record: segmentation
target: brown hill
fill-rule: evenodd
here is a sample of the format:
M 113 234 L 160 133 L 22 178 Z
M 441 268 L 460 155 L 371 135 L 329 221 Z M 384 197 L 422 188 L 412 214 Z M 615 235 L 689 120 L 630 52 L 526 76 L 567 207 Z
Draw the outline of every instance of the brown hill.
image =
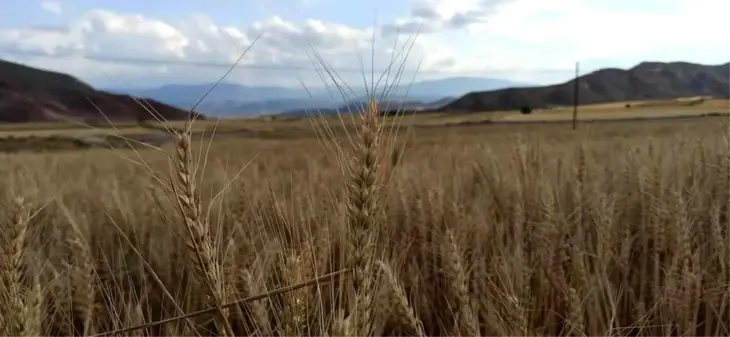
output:
M 0 123 L 49 122 L 63 122 L 70 121 L 91 124 L 106 124 L 106 117 L 113 122 L 143 121 L 155 119 L 133 96 L 115 94 L 97 90 L 85 83 L 69 75 L 30 67 L 16 63 L 0 60 Z M 151 111 L 168 120 L 182 120 L 188 117 L 189 112 L 152 100 L 146 99 L 142 103 Z
M 709 96 L 719 98 L 728 98 L 730 86 L 729 78 L 730 70 L 730 63 L 719 65 L 705 65 L 682 62 L 661 63 L 657 62 L 644 62 L 628 70 L 613 68 L 599 70 L 579 77 L 579 101 L 580 105 L 636 100 L 646 100 L 669 99 L 692 96 Z M 574 80 L 559 84 L 539 87 L 511 88 L 493 91 L 469 93 L 437 110 L 447 112 L 471 112 L 505 110 L 516 110 L 526 107 L 533 109 L 541 109 L 572 105 L 574 97 Z

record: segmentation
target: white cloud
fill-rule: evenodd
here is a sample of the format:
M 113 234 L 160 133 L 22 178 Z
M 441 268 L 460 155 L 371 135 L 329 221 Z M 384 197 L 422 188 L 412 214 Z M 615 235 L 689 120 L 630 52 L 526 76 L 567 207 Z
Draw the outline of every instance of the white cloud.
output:
M 722 0 L 647 0 L 639 6 L 628 0 L 493 0 L 419 0 L 410 15 L 387 27 L 386 31 L 392 31 L 397 27 L 410 32 L 418 23 L 429 28 L 420 30 L 429 34 L 441 52 L 457 60 L 455 67 L 463 70 L 491 68 L 533 81 L 554 81 L 569 75 L 569 70 L 576 61 L 627 66 L 646 60 L 670 61 L 681 60 L 710 63 L 727 62 L 730 57 L 730 37 L 724 33 L 722 16 L 730 10 L 730 3 Z
M 409 15 L 392 24 L 387 25 L 383 28 L 386 34 L 392 33 L 397 31 L 403 33 L 413 33 L 417 32 L 432 33 L 446 30 L 450 30 L 466 28 L 472 25 L 482 23 L 492 14 L 495 8 L 506 2 L 515 0 L 494 0 L 490 1 L 484 0 L 416 0 Z
M 60 1 L 54 0 L 43 0 L 40 4 L 41 8 L 49 12 L 59 16 L 63 14 L 63 9 L 62 5 Z
M 109 85 L 110 80 L 151 83 L 197 81 L 213 81 L 261 34 L 260 39 L 241 63 L 242 69 L 235 72 L 230 80 L 243 83 L 263 85 L 284 84 L 297 85 L 299 76 L 311 85 L 322 83 L 313 69 L 311 53 L 312 47 L 350 83 L 361 81 L 359 72 L 362 61 L 368 73 L 371 41 L 374 29 L 377 37 L 375 57 L 377 70 L 382 70 L 392 57 L 392 44 L 397 39 L 400 47 L 420 27 L 420 34 L 405 68 L 415 70 L 420 61 L 422 79 L 434 73 L 510 77 L 518 80 L 540 82 L 558 81 L 570 76 L 573 62 L 612 62 L 626 66 L 648 59 L 657 60 L 687 59 L 702 62 L 725 62 L 730 52 L 729 38 L 723 34 L 723 15 L 730 10 L 730 3 L 723 0 L 646 0 L 657 5 L 643 6 L 652 10 L 636 8 L 627 0 L 417 0 L 408 14 L 397 21 L 377 28 L 356 28 L 342 23 L 327 22 L 314 19 L 291 21 L 275 16 L 240 26 L 219 25 L 204 14 L 173 22 L 143 15 L 119 13 L 107 10 L 94 10 L 77 17 L 65 27 L 0 30 L 0 58 L 5 50 L 15 59 L 68 72 Z M 56 58 L 40 58 L 48 54 Z
M 63 60 L 49 58 L 37 64 L 46 67 L 52 67 L 56 64 L 66 67 L 75 59 L 88 59 L 83 64 L 92 67 L 103 67 L 103 62 L 141 60 L 136 67 L 127 67 L 126 77 L 148 80 L 159 79 L 173 81 L 184 80 L 213 81 L 225 71 L 224 67 L 191 67 L 184 64 L 220 65 L 231 64 L 246 50 L 257 37 L 262 36 L 241 62 L 243 70 L 235 73 L 232 80 L 253 84 L 275 84 L 286 80 L 290 84 L 299 84 L 297 76 L 307 76 L 311 85 L 318 85 L 319 79 L 312 65 L 314 49 L 334 69 L 359 70 L 358 56 L 369 57 L 369 47 L 373 29 L 359 29 L 340 24 L 311 19 L 298 22 L 290 22 L 276 16 L 252 23 L 246 27 L 221 26 L 202 14 L 179 22 L 167 22 L 146 16 L 116 13 L 106 10 L 93 10 L 78 18 L 67 27 L 0 30 L 0 51 L 7 51 L 17 59 L 25 55 L 28 60 L 41 60 L 40 56 L 67 57 Z M 384 50 L 378 50 L 375 57 L 382 69 L 391 56 Z M 150 73 L 149 66 L 160 66 L 155 61 L 168 64 L 168 74 Z M 414 69 L 420 57 L 425 54 L 422 47 L 413 50 L 410 68 Z M 95 79 L 98 74 L 85 67 L 67 68 L 78 69 L 82 77 Z M 432 63 L 436 54 L 426 57 Z
M 472 33 L 507 39 L 517 44 L 541 46 L 546 54 L 571 56 L 574 60 L 604 57 L 611 58 L 645 54 L 659 47 L 670 45 L 680 46 L 690 41 L 692 36 L 701 37 L 708 34 L 703 25 L 693 27 L 688 25 L 699 24 L 698 19 L 684 18 L 674 13 L 668 15 L 626 10 L 599 10 L 592 8 L 587 0 L 553 0 L 549 4 L 539 0 L 522 0 L 503 5 L 487 23 L 474 26 Z M 714 38 L 720 37 L 717 33 Z

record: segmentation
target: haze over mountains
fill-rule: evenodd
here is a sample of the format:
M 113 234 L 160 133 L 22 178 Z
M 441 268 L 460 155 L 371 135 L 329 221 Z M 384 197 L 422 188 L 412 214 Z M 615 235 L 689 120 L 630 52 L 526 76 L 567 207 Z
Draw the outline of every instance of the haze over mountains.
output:
M 264 114 L 298 114 L 302 111 L 311 109 L 328 110 L 337 108 L 345 104 L 341 95 L 334 86 L 328 88 L 310 88 L 270 87 L 255 87 L 226 83 L 222 83 L 208 95 L 198 108 L 200 112 L 216 116 Z M 476 90 L 491 90 L 524 85 L 506 79 L 470 77 L 453 77 L 444 79 L 421 81 L 410 84 L 401 82 L 399 86 L 387 90 L 388 94 L 386 100 L 409 109 L 427 109 L 436 108 L 435 103 L 442 105 L 448 100 Z M 211 88 L 212 84 L 184 85 L 173 84 L 155 88 L 141 89 L 132 89 L 118 88 L 109 90 L 141 97 L 149 97 L 188 110 Z M 346 92 L 349 103 L 358 104 L 366 100 L 366 88 L 350 86 L 353 92 Z M 380 89 L 376 97 L 382 94 L 383 89 Z

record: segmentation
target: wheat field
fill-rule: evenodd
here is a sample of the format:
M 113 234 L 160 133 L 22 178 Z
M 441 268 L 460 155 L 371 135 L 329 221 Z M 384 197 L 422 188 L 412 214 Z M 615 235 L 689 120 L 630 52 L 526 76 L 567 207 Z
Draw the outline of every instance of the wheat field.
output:
M 223 336 L 504 335 L 540 335 L 665 336 L 730 335 L 730 151 L 723 117 L 668 123 L 658 121 L 582 126 L 576 132 L 559 126 L 477 126 L 390 131 L 376 115 L 367 113 L 347 135 L 333 134 L 315 124 L 313 136 L 296 139 L 241 139 L 198 140 L 180 132 L 175 144 L 159 150 L 93 150 L 62 153 L 2 155 L 2 258 L 0 262 L 0 334 L 19 336 L 58 335 Z

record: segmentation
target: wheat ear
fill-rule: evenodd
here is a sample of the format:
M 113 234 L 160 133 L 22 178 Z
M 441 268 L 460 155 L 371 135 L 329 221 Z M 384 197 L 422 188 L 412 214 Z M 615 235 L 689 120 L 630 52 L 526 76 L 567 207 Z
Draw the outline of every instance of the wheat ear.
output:
M 30 321 L 39 318 L 26 315 L 31 310 L 27 310 L 26 305 L 31 304 L 26 300 L 22 300 L 24 269 L 22 259 L 26 248 L 25 244 L 26 234 L 29 224 L 30 212 L 22 196 L 13 199 L 12 221 L 2 233 L 3 242 L 0 246 L 3 255 L 0 259 L 0 302 L 0 334 L 7 336 L 23 336 L 35 334 L 33 327 L 38 326 L 38 322 Z
M 350 163 L 351 180 L 348 186 L 347 218 L 349 227 L 350 241 L 353 249 L 350 264 L 352 272 L 352 282 L 355 292 L 355 302 L 356 306 L 351 320 L 354 324 L 357 334 L 361 336 L 369 336 L 371 332 L 373 280 L 372 281 L 373 247 L 380 220 L 380 206 L 379 194 L 381 189 L 379 149 L 381 145 L 381 122 L 378 115 L 376 103 L 371 99 L 367 110 L 361 114 L 361 126 L 359 134 L 359 143 L 356 147 L 354 156 Z
M 215 324 L 220 333 L 230 337 L 234 335 L 225 310 L 221 306 L 225 288 L 220 276 L 220 269 L 216 262 L 216 256 L 210 234 L 209 221 L 202 213 L 202 205 L 197 189 L 193 166 L 193 156 L 191 146 L 191 122 L 187 120 L 184 130 L 175 132 L 176 138 L 175 176 L 172 180 L 172 185 L 179 212 L 182 216 L 188 235 L 186 244 L 189 250 L 188 258 L 194 267 L 194 273 L 197 279 L 207 287 L 208 304 L 216 308 Z
M 448 230 L 445 246 L 444 259 L 444 272 L 454 293 L 456 300 L 455 307 L 457 311 L 456 314 L 458 333 L 470 336 L 479 336 L 479 328 L 470 299 L 469 295 L 466 271 L 464 270 L 461 253 L 452 230 Z
M 392 318 L 397 319 L 400 325 L 410 328 L 417 336 L 425 336 L 424 328 L 420 319 L 418 319 L 413 309 L 408 300 L 404 290 L 393 271 L 385 262 L 378 260 L 377 264 L 384 277 L 384 281 L 388 291 L 388 295 L 386 298 L 389 307 L 392 314 Z

